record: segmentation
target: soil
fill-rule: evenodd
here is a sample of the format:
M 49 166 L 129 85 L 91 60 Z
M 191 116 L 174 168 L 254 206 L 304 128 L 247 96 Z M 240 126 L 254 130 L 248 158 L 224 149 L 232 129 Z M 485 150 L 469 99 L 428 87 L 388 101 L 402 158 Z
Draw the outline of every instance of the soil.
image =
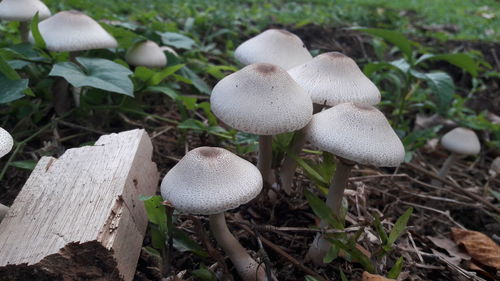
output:
M 405 258 L 402 275 L 405 280 L 494 280 L 500 276 L 490 268 L 476 272 L 482 279 L 470 276 L 475 274 L 466 262 L 452 264 L 440 255 L 448 253 L 431 242 L 432 237 L 449 237 L 451 227 L 462 227 L 484 233 L 492 237 L 500 233 L 500 223 L 493 218 L 491 209 L 449 185 L 439 188 L 429 184 L 433 178 L 412 166 L 403 165 L 398 169 L 382 169 L 358 165 L 352 171 L 346 198 L 349 205 L 346 227 L 358 226 L 366 228 L 357 243 L 366 251 L 373 254 L 379 249 L 379 241 L 372 236 L 376 232 L 372 227 L 375 213 L 380 215 L 386 230 L 392 228 L 397 218 L 410 207 L 415 208 L 408 227 L 408 232 L 399 239 L 388 256 L 376 260 L 380 273 L 385 274 L 400 256 Z M 251 222 L 256 225 L 274 227 L 257 227 L 261 238 L 270 241 L 264 247 L 269 257 L 271 267 L 278 280 L 304 280 L 305 270 L 310 269 L 326 280 L 340 280 L 339 273 L 340 268 L 350 280 L 360 280 L 363 270 L 359 263 L 340 258 L 327 265 L 319 267 L 303 260 L 306 252 L 316 233 L 300 231 L 296 228 L 308 228 L 317 224 L 317 219 L 302 195 L 303 190 L 308 189 L 322 196 L 307 177 L 301 171 L 297 171 L 296 190 L 291 196 L 279 194 L 275 201 L 263 196 L 227 214 L 228 224 L 234 234 L 256 259 L 262 258 L 254 233 L 241 226 L 242 221 Z M 154 159 L 163 175 L 189 150 L 202 145 L 219 146 L 223 144 L 214 137 L 192 132 L 180 132 L 174 125 L 127 114 L 104 124 L 94 119 L 80 125 L 88 130 L 60 124 L 57 131 L 42 135 L 27 146 L 21 156 L 28 160 L 48 154 L 57 156 L 66 149 L 98 138 L 98 132 L 106 133 L 125 130 L 135 127 L 143 127 L 148 130 L 154 145 Z M 290 30 L 300 36 L 310 48 L 325 51 L 340 51 L 360 62 L 376 57 L 367 37 L 357 32 L 336 28 L 325 28 L 312 25 Z M 486 183 L 495 190 L 500 191 L 500 179 L 491 177 L 487 172 L 494 155 L 483 153 L 477 158 L 463 158 L 451 171 L 450 178 L 459 188 L 480 196 L 498 206 L 499 202 L 484 192 Z M 429 38 L 417 38 L 419 42 L 440 51 L 480 49 L 496 71 L 500 71 L 500 65 L 495 57 L 500 55 L 500 43 L 490 43 L 454 41 L 442 43 Z M 171 271 L 184 280 L 198 280 L 190 274 L 203 264 L 220 275 L 221 271 L 216 259 L 212 257 L 205 258 L 173 249 Z M 5 178 L 0 184 L 0 202 L 10 205 L 30 174 L 24 170 L 10 168 Z M 471 105 L 476 110 L 489 110 L 499 115 L 498 80 L 486 79 L 487 88 L 476 94 Z M 427 146 L 415 155 L 412 164 L 435 174 L 448 155 L 443 149 Z M 157 258 L 143 251 L 139 262 L 135 281 L 161 280 L 161 267 Z M 195 228 L 196 221 L 200 221 L 212 247 L 217 247 L 208 230 L 207 218 L 179 215 L 176 226 L 201 244 L 200 231 Z M 176 120 L 180 119 L 176 107 L 166 100 L 145 101 L 152 105 L 154 114 Z M 454 67 L 446 64 L 436 64 L 438 68 L 443 69 L 452 75 L 459 86 L 470 87 L 470 77 Z M 229 260 L 225 260 L 233 277 L 237 275 Z M 255 153 L 243 156 L 255 163 Z M 86 134 L 67 140 L 62 139 L 82 133 Z M 151 242 L 147 237 L 143 245 L 148 246 Z M 299 265 L 292 263 L 291 258 L 297 260 Z M 318 161 L 319 157 L 305 156 Z

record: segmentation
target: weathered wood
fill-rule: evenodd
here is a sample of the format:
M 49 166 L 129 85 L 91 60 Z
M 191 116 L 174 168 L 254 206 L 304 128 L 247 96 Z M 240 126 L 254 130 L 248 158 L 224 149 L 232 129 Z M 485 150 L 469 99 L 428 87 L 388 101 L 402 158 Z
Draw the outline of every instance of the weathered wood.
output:
M 41 159 L 0 225 L 0 280 L 132 280 L 140 252 L 144 234 L 147 226 L 147 217 L 139 195 L 154 195 L 158 182 L 158 172 L 155 164 L 151 161 L 152 153 L 152 144 L 144 130 L 133 130 L 121 133 L 103 136 L 92 146 L 69 149 L 58 159 L 46 156 Z

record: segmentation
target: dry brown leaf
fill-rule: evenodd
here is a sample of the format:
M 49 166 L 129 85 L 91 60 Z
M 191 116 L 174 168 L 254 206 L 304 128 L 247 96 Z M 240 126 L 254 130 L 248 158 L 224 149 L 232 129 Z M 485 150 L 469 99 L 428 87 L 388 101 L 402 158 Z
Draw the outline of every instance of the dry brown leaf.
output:
M 469 260 L 471 259 L 470 255 L 460 250 L 456 243 L 452 240 L 447 238 L 427 236 L 428 239 L 434 244 L 438 247 L 443 249 L 446 250 L 451 257 L 457 257 L 464 260 Z
M 452 228 L 451 231 L 453 240 L 460 245 L 462 245 L 472 258 L 482 264 L 500 270 L 500 247 L 491 239 L 487 236 L 479 232 L 459 229 L 460 228 Z
M 362 281 L 385 281 L 396 280 L 394 279 L 388 279 L 384 277 L 378 275 L 372 274 L 369 273 L 365 271 L 362 276 Z

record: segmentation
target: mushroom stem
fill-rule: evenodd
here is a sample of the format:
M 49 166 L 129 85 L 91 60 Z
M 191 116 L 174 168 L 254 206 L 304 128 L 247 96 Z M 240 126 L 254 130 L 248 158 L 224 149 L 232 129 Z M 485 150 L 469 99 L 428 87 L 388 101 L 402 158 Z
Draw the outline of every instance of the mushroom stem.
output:
M 335 174 L 329 189 L 327 197 L 326 204 L 340 221 L 340 213 L 344 191 L 346 187 L 350 172 L 354 164 L 354 162 L 338 157 L 339 160 L 336 167 Z M 319 233 L 315 238 L 305 258 L 310 260 L 317 265 L 322 265 L 325 256 L 329 250 L 331 244 Z M 328 226 L 325 221 L 321 220 L 320 225 L 322 227 Z
M 9 209 L 10 208 L 2 204 L 0 204 L 0 222 L 2 221 L 5 216 L 6 216 Z
M 459 157 L 459 154 L 452 152 L 446 160 L 443 165 L 439 171 L 438 176 L 440 178 L 445 179 L 449 171 Z M 433 185 L 438 186 L 442 186 L 442 184 L 440 181 L 436 180 L 432 180 L 431 183 Z
M 290 195 L 292 191 L 293 178 L 297 165 L 295 159 L 291 155 L 298 156 L 306 142 L 305 128 L 301 128 L 303 129 L 297 131 L 290 145 L 290 149 L 286 156 L 284 160 L 280 171 L 281 189 L 283 189 L 286 194 Z M 319 104 L 313 104 L 313 114 L 320 112 L 324 106 Z
M 216 240 L 219 245 L 229 257 L 234 265 L 237 271 L 244 281 L 262 281 L 267 280 L 264 268 L 264 266 L 260 266 L 246 251 L 236 238 L 232 235 L 227 226 L 224 213 L 209 215 L 210 227 L 212 232 Z
M 257 166 L 261 173 L 265 184 L 269 186 L 272 185 L 271 173 L 272 161 L 272 136 L 262 135 L 259 138 L 259 150 L 258 161 Z
M 21 39 L 23 43 L 27 43 L 28 42 L 29 34 L 29 22 L 25 21 L 21 21 L 19 26 L 20 36 L 21 34 Z

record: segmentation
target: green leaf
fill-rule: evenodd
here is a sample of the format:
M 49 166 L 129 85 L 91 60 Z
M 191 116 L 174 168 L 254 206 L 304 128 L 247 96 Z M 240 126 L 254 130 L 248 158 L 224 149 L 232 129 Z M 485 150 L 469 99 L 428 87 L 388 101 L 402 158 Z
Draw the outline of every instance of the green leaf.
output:
M 144 202 L 144 204 L 149 221 L 159 226 L 159 231 L 165 233 L 167 229 L 167 225 L 166 206 L 162 205 L 163 199 L 161 196 L 140 196 L 140 200 Z
M 330 245 L 329 251 L 327 253 L 323 259 L 323 263 L 327 264 L 331 262 L 338 257 L 339 249 L 338 247 L 334 245 Z
M 166 68 L 160 72 L 158 72 L 155 74 L 153 76 L 150 80 L 149 83 L 151 85 L 157 85 L 163 81 L 166 78 L 179 70 L 185 66 L 185 64 L 181 64 L 172 66 Z
M 479 66 L 473 58 L 473 57 L 468 54 L 462 53 L 458 53 L 454 54 L 440 54 L 436 55 L 432 54 L 424 54 L 416 61 L 416 65 L 425 61 L 430 60 L 438 60 L 445 61 L 458 67 L 468 72 L 474 77 L 478 76 Z
M 159 251 L 151 247 L 149 247 L 147 246 L 142 248 L 148 253 L 155 256 L 160 257 L 161 257 L 161 255 Z
M 17 80 L 21 78 L 17 72 L 12 68 L 2 56 L 0 56 L 0 72 L 9 79 L 12 80 Z
M 151 86 L 147 88 L 146 91 L 153 92 L 159 92 L 164 94 L 170 97 L 174 101 L 179 99 L 179 96 L 177 92 L 171 88 L 166 86 Z
M 447 112 L 450 107 L 455 91 L 455 86 L 453 80 L 447 73 L 442 72 L 422 73 L 411 69 L 410 74 L 416 78 L 424 80 L 433 93 L 436 97 L 436 103 L 438 112 L 443 115 Z
M 410 217 L 411 216 L 413 212 L 413 208 L 408 208 L 403 215 L 399 217 L 391 231 L 388 238 L 386 245 L 387 246 L 391 247 L 397 239 L 405 230 Z
M 12 162 L 9 164 L 10 166 L 19 168 L 27 170 L 34 170 L 35 166 L 36 166 L 37 162 L 33 160 L 27 160 L 23 161 L 18 161 Z
M 327 222 L 331 226 L 336 229 L 342 230 L 344 227 L 342 223 L 335 217 L 332 211 L 326 204 L 326 203 L 311 192 L 307 190 L 304 190 L 304 194 L 306 198 L 314 213 L 321 219 Z
M 412 60 L 412 42 L 406 38 L 404 34 L 396 31 L 383 29 L 373 28 L 353 27 L 349 29 L 362 31 L 367 33 L 381 38 L 389 42 L 394 45 L 405 55 L 408 60 Z
M 337 246 L 343 250 L 351 256 L 354 260 L 362 265 L 365 270 L 371 273 L 375 273 L 375 268 L 371 261 L 369 257 L 366 256 L 366 255 L 356 248 L 356 245 L 351 243 L 345 244 L 342 241 L 334 239 L 327 239 L 329 242 Z
M 178 251 L 183 252 L 189 251 L 199 256 L 204 257 L 208 257 L 208 255 L 200 245 L 199 245 L 193 240 L 184 232 L 176 228 L 173 229 L 173 233 L 174 239 L 173 238 L 174 246 Z
M 312 276 L 308 275 L 306 275 L 305 278 L 306 281 L 321 281 L 321 280 Z
M 309 175 L 316 180 L 323 184 L 327 186 L 329 186 L 329 184 L 328 180 L 324 178 L 314 169 L 302 159 L 299 157 L 290 153 L 289 155 L 296 161 L 298 165 L 304 169 L 307 173 Z
M 495 197 L 497 201 L 500 201 L 500 192 L 494 191 L 495 190 L 490 190 L 490 193 Z
M 214 273 L 207 268 L 206 266 L 202 265 L 201 264 L 200 269 L 199 269 L 192 271 L 191 274 L 197 278 L 198 278 L 205 281 L 217 281 L 217 279 Z
M 388 273 L 387 276 L 387 278 L 392 279 L 397 279 L 403 267 L 404 259 L 403 257 L 400 257 L 395 263 Z
M 376 212 L 374 215 L 375 219 L 374 221 L 374 225 L 379 236 L 381 240 L 384 245 L 387 243 L 388 238 L 387 234 L 383 228 L 382 224 L 381 223 L 379 215 Z
M 41 49 L 45 49 L 46 47 L 46 43 L 41 34 L 39 30 L 38 23 L 39 25 L 39 12 L 37 12 L 32 19 L 32 20 L 30 25 L 31 33 L 35 42 L 35 46 Z
M 178 33 L 170 32 L 166 32 L 160 34 L 162 42 L 165 44 L 176 48 L 191 50 L 196 44 L 194 40 L 184 35 Z
M 180 71 L 180 72 L 184 77 L 188 78 L 191 83 L 196 89 L 202 93 L 209 95 L 210 95 L 212 90 L 208 84 L 200 78 L 197 74 L 187 67 L 183 67 Z
M 2 88 L 0 92 L 0 104 L 8 103 L 22 98 L 26 95 L 22 92 L 28 89 L 28 79 L 15 80 L 11 80 L 6 77 L 2 74 L 0 74 L 0 84 Z
M 109 60 L 98 58 L 89 58 L 77 57 L 76 60 L 80 65 L 69 62 L 56 63 L 48 76 L 59 76 L 65 78 L 69 83 L 75 87 L 82 87 L 87 86 L 103 90 L 122 94 L 133 97 L 133 84 L 129 77 L 132 73 L 130 70 L 121 65 Z

